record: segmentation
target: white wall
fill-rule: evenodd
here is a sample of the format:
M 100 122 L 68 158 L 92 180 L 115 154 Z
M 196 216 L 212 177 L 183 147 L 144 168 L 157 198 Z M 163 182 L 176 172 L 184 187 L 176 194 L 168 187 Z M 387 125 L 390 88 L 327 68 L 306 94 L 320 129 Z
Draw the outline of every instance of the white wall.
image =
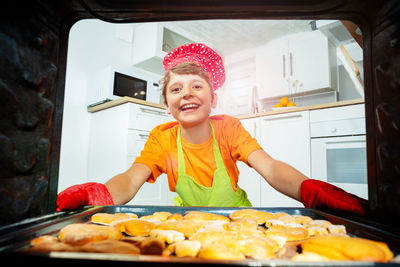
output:
M 86 101 L 87 81 L 90 74 L 109 65 L 130 64 L 131 60 L 131 43 L 120 38 L 115 38 L 116 34 L 121 35 L 121 27 L 116 25 L 96 20 L 81 20 L 72 27 L 69 37 L 66 74 L 62 132 L 58 192 L 72 185 L 87 182 L 88 143 L 89 139 L 90 113 L 87 112 Z

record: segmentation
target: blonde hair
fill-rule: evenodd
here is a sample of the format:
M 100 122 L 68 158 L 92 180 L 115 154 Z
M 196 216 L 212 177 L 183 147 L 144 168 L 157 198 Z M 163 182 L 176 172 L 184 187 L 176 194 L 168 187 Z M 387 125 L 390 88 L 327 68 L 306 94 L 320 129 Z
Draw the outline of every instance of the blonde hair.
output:
M 189 63 L 182 63 L 175 66 L 168 71 L 161 80 L 160 82 L 162 86 L 161 85 L 161 90 L 164 102 L 167 104 L 166 95 L 167 87 L 170 81 L 171 72 L 172 73 L 182 75 L 197 75 L 204 79 L 207 82 L 211 89 L 211 94 L 213 98 L 213 89 L 211 80 L 209 74 L 202 68 L 197 64 L 192 62 L 187 62 Z

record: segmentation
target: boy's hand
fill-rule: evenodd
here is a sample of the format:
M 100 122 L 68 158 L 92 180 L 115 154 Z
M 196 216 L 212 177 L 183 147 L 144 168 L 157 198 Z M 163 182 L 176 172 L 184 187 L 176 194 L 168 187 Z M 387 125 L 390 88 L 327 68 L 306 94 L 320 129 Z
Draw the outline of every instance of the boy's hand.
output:
M 86 183 L 72 186 L 66 189 L 59 194 L 57 200 L 57 211 L 66 210 L 73 210 L 85 205 L 113 205 L 114 203 L 112 198 L 108 190 L 104 184 L 96 183 Z
M 300 188 L 301 200 L 306 208 L 312 208 L 329 210 L 336 211 L 341 211 L 354 213 L 363 216 L 365 216 L 368 209 L 368 204 L 367 200 L 361 198 L 355 195 L 348 193 L 340 188 L 325 182 L 317 180 L 312 179 L 308 179 L 303 181 Z

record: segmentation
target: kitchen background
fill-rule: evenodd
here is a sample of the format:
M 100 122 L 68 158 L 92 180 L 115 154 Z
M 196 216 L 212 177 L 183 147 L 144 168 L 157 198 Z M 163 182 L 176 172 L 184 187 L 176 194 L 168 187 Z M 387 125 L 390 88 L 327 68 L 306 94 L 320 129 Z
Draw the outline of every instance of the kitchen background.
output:
M 136 108 L 147 105 L 130 103 L 95 112 L 88 112 L 88 107 L 109 98 L 100 88 L 106 88 L 112 79 L 110 73 L 115 71 L 132 74 L 148 81 L 146 101 L 157 104 L 149 107 L 151 125 L 170 120 L 157 105 L 162 102 L 157 84 L 163 74 L 162 59 L 167 51 L 183 43 L 202 42 L 216 50 L 224 59 L 227 78 L 224 87 L 218 90 L 219 102 L 214 114 L 223 113 L 240 117 L 243 124 L 271 155 L 289 163 L 310 177 L 315 166 L 321 167 L 313 171 L 320 178 L 342 185 L 345 189 L 366 197 L 365 128 L 362 85 L 362 68 L 363 60 L 362 49 L 340 21 L 315 21 L 303 20 L 293 21 L 229 20 L 195 21 L 125 24 L 112 24 L 93 19 L 78 21 L 70 31 L 68 50 L 58 191 L 62 191 L 71 185 L 92 181 L 105 182 L 114 175 L 126 169 L 135 157 L 135 153 L 117 157 L 121 152 L 117 147 L 129 147 L 129 137 L 137 132 L 139 137 L 146 138 L 149 129 L 137 129 L 133 126 L 121 126 L 131 130 L 126 140 L 119 137 L 120 131 L 114 132 L 120 126 L 116 124 Z M 241 174 L 239 183 L 248 193 L 254 206 L 300 206 L 298 202 L 290 200 L 273 191 L 257 174 L 243 164 L 238 163 Z M 155 186 L 146 184 L 131 204 L 172 204 L 173 194 L 169 192 L 165 179 L 158 179 Z M 286 108 L 273 108 L 285 95 L 301 109 L 297 112 L 283 113 L 270 113 L 271 110 L 281 110 Z M 341 103 L 355 99 L 359 105 L 341 106 L 323 109 L 307 107 L 330 103 Z M 343 181 L 343 173 L 331 181 L 323 175 L 335 176 L 334 169 L 344 169 L 351 181 Z M 327 141 L 322 137 L 345 136 L 346 141 Z M 324 158 L 325 163 L 312 163 L 312 153 L 318 158 Z M 341 44 L 352 60 L 348 61 L 340 46 Z M 340 135 L 342 125 L 352 127 Z M 317 146 L 326 152 L 317 152 L 314 143 L 322 143 Z M 151 194 L 162 196 L 157 198 L 147 197 Z M 115 161 L 124 161 L 120 166 Z M 145 140 L 136 143 L 143 145 Z M 358 77 L 354 69 L 359 71 Z

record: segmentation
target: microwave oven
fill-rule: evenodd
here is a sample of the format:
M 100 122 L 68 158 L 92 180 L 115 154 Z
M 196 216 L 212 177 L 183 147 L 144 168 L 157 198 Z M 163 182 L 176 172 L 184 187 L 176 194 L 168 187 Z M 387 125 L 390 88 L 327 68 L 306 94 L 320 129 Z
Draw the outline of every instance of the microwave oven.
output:
M 161 94 L 159 84 L 160 76 L 141 69 L 130 66 L 111 66 L 95 72 L 88 78 L 87 91 L 87 106 L 93 106 L 126 96 L 130 97 L 155 103 L 161 103 Z

